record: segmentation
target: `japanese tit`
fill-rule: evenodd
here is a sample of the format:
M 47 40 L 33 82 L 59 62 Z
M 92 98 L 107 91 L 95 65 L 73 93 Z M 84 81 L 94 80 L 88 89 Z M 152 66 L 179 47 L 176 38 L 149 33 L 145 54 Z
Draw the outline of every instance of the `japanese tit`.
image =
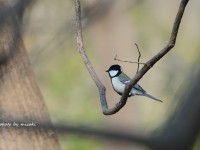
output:
M 112 65 L 106 72 L 108 72 L 109 76 L 110 77 L 113 88 L 119 95 L 122 95 L 124 91 L 125 87 L 125 85 L 129 82 L 130 82 L 131 79 L 124 73 L 123 72 L 122 67 L 117 64 L 116 65 Z M 136 95 L 145 96 L 152 99 L 157 101 L 162 102 L 162 101 L 148 94 L 140 85 L 136 84 L 132 87 L 132 89 L 129 94 L 129 97 L 132 96 Z

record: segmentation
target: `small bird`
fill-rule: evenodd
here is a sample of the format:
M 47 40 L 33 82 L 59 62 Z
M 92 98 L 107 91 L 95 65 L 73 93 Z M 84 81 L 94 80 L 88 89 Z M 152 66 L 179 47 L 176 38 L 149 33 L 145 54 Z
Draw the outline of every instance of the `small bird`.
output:
M 124 73 L 123 74 L 123 70 L 122 67 L 117 64 L 113 65 L 105 72 L 108 72 L 109 76 L 110 77 L 113 88 L 119 95 L 122 95 L 124 91 L 125 87 L 125 85 L 129 82 L 130 82 L 131 79 Z M 162 101 L 148 94 L 140 85 L 136 84 L 132 87 L 132 89 L 129 94 L 129 97 L 132 96 L 136 95 L 145 96 L 152 99 L 157 101 L 162 102 Z

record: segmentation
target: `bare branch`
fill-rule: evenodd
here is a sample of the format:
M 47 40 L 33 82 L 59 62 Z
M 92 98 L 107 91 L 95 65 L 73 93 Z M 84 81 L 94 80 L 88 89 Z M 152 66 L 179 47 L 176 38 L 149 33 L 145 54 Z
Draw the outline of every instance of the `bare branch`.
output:
M 91 76 L 98 88 L 100 94 L 100 98 L 102 107 L 103 113 L 106 114 L 108 108 L 105 93 L 106 88 L 105 87 L 100 80 L 92 66 L 88 58 L 84 49 L 82 34 L 81 16 L 81 11 L 80 0 L 75 0 L 75 6 L 76 22 L 77 39 L 77 44 L 78 50 L 88 70 Z
M 117 104 L 124 104 L 124 105 L 119 105 L 121 106 L 120 108 L 118 107 L 119 110 L 116 111 L 119 111 L 125 104 L 126 102 L 130 91 L 132 88 L 132 86 L 136 84 L 150 68 L 158 61 L 167 53 L 175 46 L 176 39 L 178 32 L 178 31 L 183 14 L 186 6 L 189 0 L 182 0 L 178 10 L 178 12 L 175 19 L 171 34 L 169 42 L 160 52 L 147 62 L 145 66 L 140 70 L 130 82 L 126 85 L 125 90 L 120 100 Z
M 130 61 L 122 60 L 117 58 L 117 54 L 114 59 L 115 60 L 122 62 L 134 63 L 139 65 L 140 64 L 145 65 L 145 63 L 137 62 Z
M 115 60 L 122 62 L 134 63 L 138 64 L 136 75 L 139 71 L 139 66 L 140 64 L 145 65 L 147 64 L 145 63 L 141 63 L 140 60 L 141 54 L 138 46 L 136 42 L 135 44 L 138 51 L 139 56 L 138 57 L 138 61 L 137 62 L 129 61 L 121 60 L 117 58 L 117 54 L 114 59 Z
M 139 54 L 138 59 L 138 63 L 137 74 L 139 71 L 139 66 L 140 62 L 139 64 L 140 60 L 141 54 L 138 46 L 136 42 L 135 45 L 137 49 Z
M 136 84 L 151 67 L 173 48 L 175 44 L 178 31 L 181 21 L 185 8 L 189 0 L 182 0 L 179 7 L 178 12 L 176 16 L 169 41 L 169 42 L 160 52 L 147 62 L 145 66 L 142 67 L 142 68 L 128 84 L 126 85 L 125 90 L 120 100 L 114 107 L 109 109 L 107 105 L 106 96 L 106 92 L 105 94 L 106 89 L 105 87 L 100 80 L 94 70 L 85 52 L 84 48 L 82 35 L 81 18 L 81 13 L 80 0 L 75 0 L 76 23 L 77 37 L 77 42 L 78 50 L 90 74 L 97 86 L 99 91 L 103 114 L 107 115 L 111 115 L 119 111 L 126 103 L 129 93 L 132 88 L 132 86 Z

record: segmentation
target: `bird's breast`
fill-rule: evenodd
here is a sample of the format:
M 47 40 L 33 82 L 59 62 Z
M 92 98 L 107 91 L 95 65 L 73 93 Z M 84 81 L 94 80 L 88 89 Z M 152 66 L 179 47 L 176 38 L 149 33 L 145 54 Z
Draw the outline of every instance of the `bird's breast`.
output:
M 118 92 L 119 93 L 123 93 L 125 88 L 125 84 L 121 83 L 119 79 L 117 77 L 113 77 L 115 78 L 112 78 L 112 83 L 114 90 Z

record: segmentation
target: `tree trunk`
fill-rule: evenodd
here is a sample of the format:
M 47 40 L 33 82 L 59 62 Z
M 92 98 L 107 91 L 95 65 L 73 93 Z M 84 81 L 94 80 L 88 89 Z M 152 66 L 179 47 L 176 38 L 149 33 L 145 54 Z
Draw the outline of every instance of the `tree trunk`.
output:
M 10 14 L 3 22 L 0 22 L 0 114 L 1 123 L 0 128 L 0 150 L 13 150 L 18 149 L 23 150 L 40 150 L 38 149 L 47 150 L 56 150 L 60 149 L 57 136 L 54 130 L 45 130 L 40 128 L 36 123 L 43 122 L 48 122 L 51 126 L 51 123 L 49 115 L 42 96 L 35 79 L 29 59 L 24 47 L 19 30 L 19 24 L 15 13 Z M 2 124 L 4 120 L 29 120 L 29 122 L 23 122 L 26 123 L 31 123 L 30 120 L 37 120 L 33 123 L 37 126 L 35 128 L 34 126 L 21 129 L 15 129 L 18 127 L 6 127 Z M 4 0 L 0 0 L 0 8 L 4 8 L 3 3 Z M 9 122 L 12 124 L 14 122 Z

